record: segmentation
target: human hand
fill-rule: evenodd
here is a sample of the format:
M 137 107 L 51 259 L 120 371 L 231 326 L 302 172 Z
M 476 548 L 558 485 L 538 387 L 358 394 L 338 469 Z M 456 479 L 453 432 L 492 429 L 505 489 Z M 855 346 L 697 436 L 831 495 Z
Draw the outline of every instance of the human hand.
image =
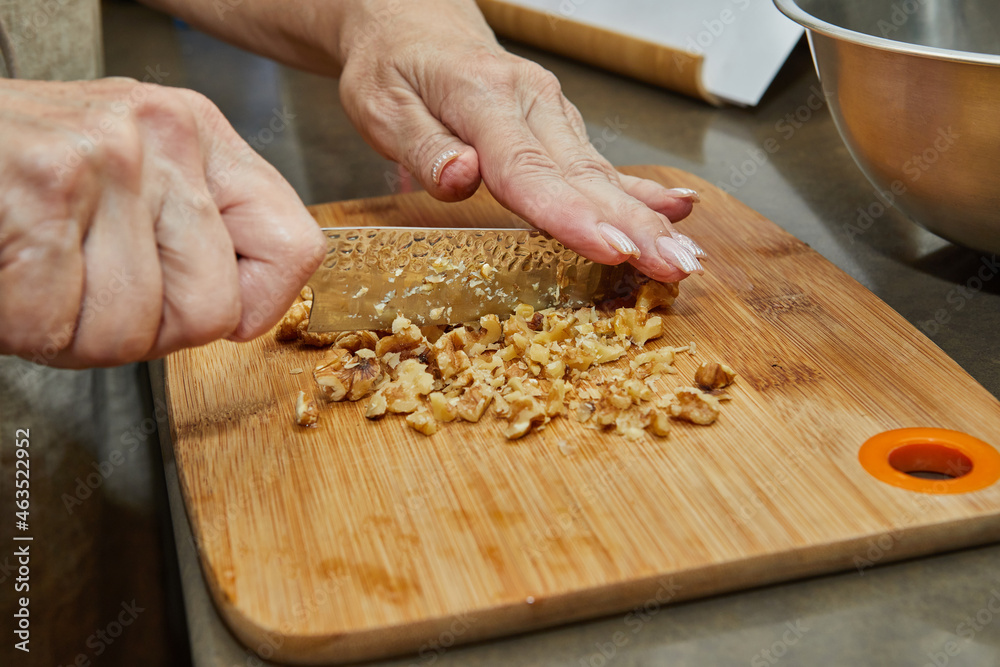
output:
M 586 257 L 610 265 L 627 260 L 655 280 L 674 281 L 703 270 L 697 258 L 705 254 L 692 240 L 673 229 L 671 222 L 687 217 L 698 198 L 692 190 L 670 190 L 654 182 L 618 173 L 590 143 L 579 111 L 564 97 L 554 75 L 535 64 L 506 52 L 499 46 L 474 3 L 468 0 L 432 0 L 414 5 L 392 0 L 353 2 L 345 13 L 339 41 L 343 69 L 340 80 L 341 99 L 349 116 L 368 142 L 385 156 L 403 164 L 433 196 L 450 202 L 471 196 L 482 180 L 500 203 Z
M 285 311 L 325 254 L 325 238 L 288 183 L 241 139 L 211 102 L 194 92 L 143 84 L 125 78 L 88 82 L 55 83 L 0 81 L 0 352 L 59 367 L 106 366 L 159 357 L 183 347 L 200 345 L 222 337 L 243 342 L 268 330 Z

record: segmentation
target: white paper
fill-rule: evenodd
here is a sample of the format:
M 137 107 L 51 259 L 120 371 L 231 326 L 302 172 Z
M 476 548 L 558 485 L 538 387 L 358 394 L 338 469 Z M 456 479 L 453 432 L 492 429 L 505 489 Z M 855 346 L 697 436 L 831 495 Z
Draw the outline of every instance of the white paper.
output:
M 780 13 L 770 0 L 505 0 L 511 3 L 551 14 L 555 17 L 591 25 L 704 56 L 702 76 L 705 89 L 723 100 L 740 105 L 756 105 L 801 36 L 804 29 Z

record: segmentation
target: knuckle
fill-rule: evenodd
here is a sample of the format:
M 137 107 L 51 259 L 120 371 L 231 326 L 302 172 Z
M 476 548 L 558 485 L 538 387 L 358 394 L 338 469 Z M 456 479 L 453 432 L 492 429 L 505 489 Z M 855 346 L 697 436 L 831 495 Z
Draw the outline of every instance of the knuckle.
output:
M 502 169 L 503 176 L 510 180 L 516 177 L 523 178 L 529 178 L 557 173 L 557 165 L 547 153 L 539 146 L 527 145 L 516 148 L 511 156 Z
M 184 141 L 197 136 L 196 112 L 210 115 L 213 109 L 218 113 L 214 105 L 200 94 L 189 90 L 168 88 L 154 84 L 139 83 L 141 90 L 136 107 L 136 120 L 147 129 L 155 132 L 162 137 L 166 145 Z
M 562 92 L 561 85 L 556 75 L 542 66 L 531 61 L 521 60 L 515 70 L 515 74 L 519 80 L 530 86 L 532 91 L 536 94 L 562 100 Z
M 592 181 L 596 180 L 607 181 L 617 181 L 614 168 L 605 160 L 597 156 L 585 154 L 577 154 L 564 171 L 564 175 L 568 180 L 581 181 Z

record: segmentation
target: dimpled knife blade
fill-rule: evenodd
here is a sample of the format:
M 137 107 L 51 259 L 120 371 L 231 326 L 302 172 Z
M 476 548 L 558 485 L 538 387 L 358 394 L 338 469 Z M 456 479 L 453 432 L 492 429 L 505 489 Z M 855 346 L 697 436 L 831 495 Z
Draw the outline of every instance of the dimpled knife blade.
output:
M 556 306 L 579 307 L 632 292 L 638 281 L 636 272 L 629 265 L 605 266 L 585 259 L 542 232 L 531 229 L 458 229 L 383 227 L 324 228 L 328 243 L 327 257 L 308 283 L 315 294 L 308 327 L 311 332 L 366 330 L 390 330 L 392 321 L 400 314 L 419 326 L 474 322 L 486 314 L 508 315 L 519 302 L 529 304 L 537 310 Z

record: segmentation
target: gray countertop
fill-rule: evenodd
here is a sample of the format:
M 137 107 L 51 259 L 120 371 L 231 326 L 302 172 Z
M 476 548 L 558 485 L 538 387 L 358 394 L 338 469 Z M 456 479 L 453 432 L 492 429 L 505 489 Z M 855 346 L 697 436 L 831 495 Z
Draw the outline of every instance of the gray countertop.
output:
M 513 44 L 510 49 L 540 62 L 560 76 L 567 96 L 579 107 L 603 154 L 616 165 L 653 163 L 681 167 L 731 191 L 734 195 L 808 244 L 875 293 L 925 333 L 993 394 L 1000 395 L 1000 280 L 973 281 L 985 256 L 950 245 L 918 228 L 892 209 L 883 214 L 861 235 L 851 235 L 848 226 L 877 201 L 875 191 L 853 164 L 827 113 L 806 48 L 799 46 L 757 109 L 717 108 Z M 661 608 L 636 627 L 618 616 L 382 663 L 386 665 L 727 665 L 1000 665 L 1000 546 L 991 546 L 721 596 Z M 307 203 L 382 195 L 406 188 L 394 165 L 381 158 L 356 135 L 339 106 L 336 82 L 290 70 L 224 45 L 133 5 L 109 4 L 105 19 L 109 74 L 161 78 L 165 84 L 192 87 L 214 99 L 242 136 L 253 139 L 261 153 L 285 175 Z M 208 596 L 180 495 L 169 443 L 164 444 L 167 478 L 195 665 L 207 667 L 263 664 L 226 631 Z M 682 228 L 697 239 L 697 228 Z

